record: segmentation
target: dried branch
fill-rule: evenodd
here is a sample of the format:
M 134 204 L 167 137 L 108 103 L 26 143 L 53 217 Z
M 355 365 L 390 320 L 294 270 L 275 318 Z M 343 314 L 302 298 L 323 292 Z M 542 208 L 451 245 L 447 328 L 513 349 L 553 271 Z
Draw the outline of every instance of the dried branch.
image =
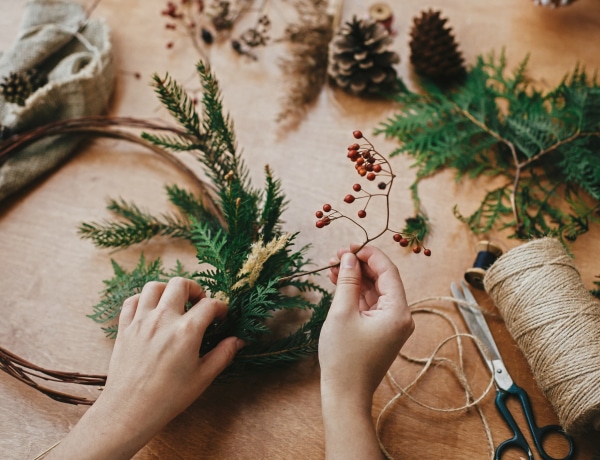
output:
M 115 138 L 138 144 L 150 150 L 173 165 L 191 179 L 199 190 L 203 204 L 223 225 L 225 221 L 221 211 L 214 201 L 211 193 L 206 183 L 173 154 L 142 138 L 136 133 L 115 128 L 132 128 L 151 131 L 167 131 L 182 137 L 190 137 L 184 130 L 138 118 L 125 117 L 90 116 L 58 121 L 44 125 L 22 133 L 14 134 L 0 143 L 0 161 L 7 159 L 16 154 L 21 148 L 45 137 L 63 134 L 84 133 L 105 137 Z
M 106 384 L 106 375 L 92 374 L 86 374 L 45 369 L 29 362 L 5 349 L 0 346 L 0 369 L 18 380 L 57 401 L 77 405 L 91 405 L 95 401 L 83 397 L 59 391 L 38 383 L 34 378 L 54 382 L 91 386 L 102 387 Z

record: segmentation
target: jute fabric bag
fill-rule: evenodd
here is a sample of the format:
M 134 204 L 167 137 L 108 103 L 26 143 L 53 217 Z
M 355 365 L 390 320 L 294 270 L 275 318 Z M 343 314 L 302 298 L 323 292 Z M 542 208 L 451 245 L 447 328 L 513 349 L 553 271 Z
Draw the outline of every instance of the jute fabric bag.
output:
M 19 133 L 56 121 L 101 114 L 107 109 L 114 86 L 115 72 L 109 28 L 103 20 L 87 19 L 81 5 L 60 1 L 34 0 L 28 2 L 18 36 L 10 49 L 0 55 L 0 82 L 12 73 L 20 73 L 35 68 L 48 77 L 46 83 L 27 98 L 24 106 L 7 102 L 0 94 L 0 124 L 8 133 Z M 81 136 L 61 135 L 42 139 L 25 147 L 15 155 L 0 164 L 0 202 L 40 176 L 54 169 L 70 156 L 81 140 Z

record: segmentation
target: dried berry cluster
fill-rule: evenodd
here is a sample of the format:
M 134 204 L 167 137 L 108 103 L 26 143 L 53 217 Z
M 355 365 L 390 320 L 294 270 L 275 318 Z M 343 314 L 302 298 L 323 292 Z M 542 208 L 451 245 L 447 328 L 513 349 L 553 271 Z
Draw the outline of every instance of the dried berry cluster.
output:
M 201 52 L 201 44 L 200 40 L 206 44 L 211 44 L 213 40 L 212 34 L 206 27 L 200 27 L 198 23 L 201 22 L 201 16 L 204 12 L 205 6 L 203 0 L 180 0 L 180 5 L 172 1 L 168 1 L 165 8 L 161 11 L 161 15 L 166 16 L 170 20 L 165 24 L 165 28 L 171 30 L 181 30 L 192 38 L 193 45 Z M 174 46 L 174 42 L 170 40 L 165 46 L 170 49 Z
M 372 193 L 359 183 L 352 184 L 353 193 L 347 194 L 344 198 L 344 202 L 351 204 L 358 200 L 364 200 L 364 204 L 357 212 L 358 218 L 363 219 L 367 217 L 367 208 L 372 199 L 378 197 L 385 199 L 386 205 L 386 218 L 385 227 L 376 236 L 370 236 L 365 228 L 352 218 L 334 208 L 328 203 L 324 204 L 321 210 L 316 211 L 316 228 L 322 228 L 329 225 L 332 221 L 342 218 L 348 219 L 363 230 L 365 234 L 364 245 L 378 238 L 387 232 L 392 232 L 393 240 L 403 247 L 411 246 L 413 253 L 422 253 L 427 256 L 431 256 L 431 250 L 425 247 L 416 235 L 411 233 L 403 233 L 390 229 L 389 224 L 389 195 L 395 176 L 387 159 L 376 150 L 371 142 L 364 137 L 361 131 L 356 130 L 352 133 L 355 139 L 365 141 L 361 144 L 355 142 L 348 147 L 347 156 L 354 166 L 358 175 L 370 182 L 375 182 L 378 178 L 377 187 L 378 191 Z
M 215 41 L 227 36 L 243 13 L 249 10 L 254 0 L 213 0 L 205 5 L 205 0 L 181 0 L 177 2 L 169 0 L 160 14 L 168 18 L 165 28 L 169 30 L 182 32 L 190 37 L 194 46 L 203 58 L 207 60 L 206 47 Z M 231 39 L 232 49 L 239 54 L 248 56 L 253 59 L 257 58 L 253 51 L 258 48 L 266 46 L 270 38 L 269 33 L 271 26 L 271 22 L 268 16 L 261 11 L 267 5 L 264 1 L 257 16 L 257 21 L 255 25 L 247 29 L 237 38 Z M 165 46 L 170 49 L 174 47 L 175 43 L 172 39 Z

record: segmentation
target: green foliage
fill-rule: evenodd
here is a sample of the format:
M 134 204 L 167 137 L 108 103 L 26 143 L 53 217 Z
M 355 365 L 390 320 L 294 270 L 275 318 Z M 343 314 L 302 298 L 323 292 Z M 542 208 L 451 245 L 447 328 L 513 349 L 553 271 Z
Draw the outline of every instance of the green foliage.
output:
M 180 85 L 168 76 L 153 79 L 158 97 L 186 133 L 167 136 L 147 132 L 143 136 L 157 145 L 175 152 L 187 151 L 195 155 L 211 180 L 219 215 L 213 215 L 200 198 L 176 186 L 167 187 L 168 198 L 178 211 L 157 217 L 122 199 L 110 201 L 108 208 L 119 218 L 114 221 L 83 223 L 79 230 L 81 237 L 91 239 L 98 247 L 125 248 L 160 236 L 188 240 L 195 250 L 199 265 L 195 274 L 186 273 L 181 265 L 170 271 L 164 269 L 160 260 L 148 261 L 142 255 L 136 268 L 128 272 L 113 261 L 114 277 L 107 281 L 101 302 L 94 307 L 93 320 L 109 324 L 104 329 L 111 338 L 118 334 L 114 321 L 125 299 L 139 291 L 150 280 L 167 281 L 174 276 L 183 276 L 197 280 L 210 295 L 229 302 L 229 313 L 225 319 L 210 326 L 204 337 L 200 352 L 205 354 L 223 338 L 232 335 L 242 338 L 247 344 L 228 371 L 233 372 L 292 362 L 316 351 L 320 331 L 331 301 L 330 294 L 308 280 L 298 277 L 309 262 L 305 256 L 307 248 L 293 249 L 296 234 L 284 233 L 281 227 L 281 216 L 286 204 L 280 181 L 274 178 L 269 168 L 265 168 L 265 184 L 263 189 L 254 188 L 248 178 L 248 172 L 237 150 L 232 121 L 224 115 L 218 84 L 208 67 L 200 62 L 198 69 L 203 90 L 202 113 L 197 115 L 195 106 Z M 305 311 L 309 318 L 287 337 L 277 337 L 272 333 L 279 317 L 298 310 Z M 314 303 L 307 298 L 316 293 L 320 300 Z
M 600 85 L 582 69 L 577 67 L 552 91 L 542 93 L 532 86 L 526 75 L 527 59 L 511 74 L 507 71 L 505 55 L 479 56 L 462 85 L 447 92 L 431 84 L 424 84 L 425 93 L 419 94 L 404 89 L 395 96 L 401 110 L 381 125 L 377 132 L 398 140 L 401 146 L 391 154 L 408 154 L 414 161 L 416 180 L 412 187 L 415 206 L 420 213 L 418 186 L 420 181 L 448 168 L 455 170 L 457 180 L 467 177 L 473 178 L 485 175 L 506 178 L 505 184 L 487 192 L 477 210 L 469 216 L 463 216 L 456 206 L 453 212 L 476 233 L 484 233 L 494 229 L 512 228 L 512 237 L 525 238 L 552 235 L 571 242 L 588 230 L 590 224 L 600 219 Z
M 129 273 L 115 261 L 111 260 L 114 273 L 114 278 L 104 281 L 106 287 L 102 293 L 102 299 L 98 304 L 93 307 L 94 314 L 87 315 L 94 321 L 100 323 L 110 323 L 117 317 L 125 300 L 132 295 L 140 293 L 144 285 L 151 281 L 166 281 L 170 278 L 176 276 L 190 277 L 190 274 L 186 272 L 180 262 L 178 261 L 175 268 L 169 272 L 165 272 L 160 258 L 148 263 L 142 253 L 138 265 Z M 114 324 L 103 328 L 109 337 L 113 338 L 116 337 L 117 328 Z

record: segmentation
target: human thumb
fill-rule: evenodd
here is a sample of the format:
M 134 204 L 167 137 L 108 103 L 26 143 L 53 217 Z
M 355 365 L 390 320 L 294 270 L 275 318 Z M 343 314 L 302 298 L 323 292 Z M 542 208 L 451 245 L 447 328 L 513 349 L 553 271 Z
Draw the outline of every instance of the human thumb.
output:
M 337 285 L 332 306 L 332 308 L 340 311 L 345 310 L 356 310 L 360 300 L 361 276 L 361 270 L 358 258 L 352 253 L 344 253 L 341 258 L 337 280 Z
M 224 339 L 212 350 L 203 356 L 203 372 L 215 379 L 233 360 L 236 354 L 245 344 L 241 339 L 234 337 L 229 337 Z

